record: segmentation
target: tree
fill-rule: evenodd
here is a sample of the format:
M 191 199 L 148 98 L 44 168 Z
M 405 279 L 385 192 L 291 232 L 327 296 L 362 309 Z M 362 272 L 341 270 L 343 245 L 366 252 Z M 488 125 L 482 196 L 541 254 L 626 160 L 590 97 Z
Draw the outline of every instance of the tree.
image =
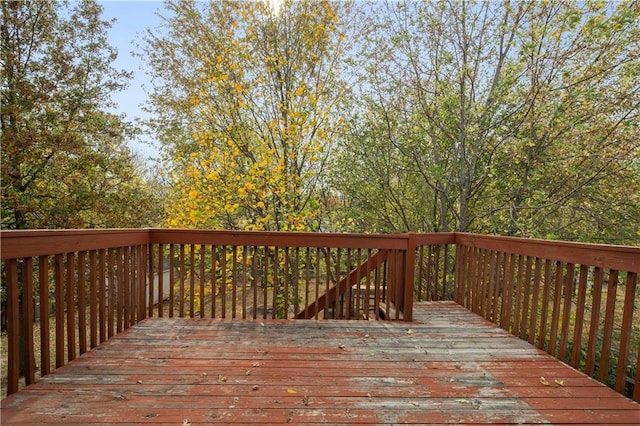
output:
M 346 88 L 341 76 L 340 58 L 344 51 L 346 42 L 339 15 L 348 11 L 348 4 L 310 1 L 286 1 L 278 6 L 265 2 L 210 2 L 206 5 L 183 1 L 167 2 L 171 15 L 165 19 L 168 31 L 163 36 L 148 31 L 144 53 L 149 60 L 155 84 L 149 107 L 156 117 L 152 125 L 159 135 L 172 168 L 171 176 L 174 192 L 169 211 L 168 226 L 281 230 L 318 230 L 319 190 L 334 136 L 343 128 L 338 113 Z
M 507 96 L 512 85 L 514 71 L 508 67 L 508 60 L 513 54 L 513 40 L 523 18 L 530 5 L 521 2 L 512 8 L 507 1 L 502 5 L 486 2 L 475 5 L 464 2 L 447 3 L 387 2 L 368 6 L 367 18 L 363 19 L 366 35 L 359 54 L 363 88 L 361 114 L 367 134 L 353 134 L 344 149 L 347 165 L 354 160 L 352 153 L 363 151 L 352 148 L 376 138 L 393 148 L 389 150 L 370 150 L 369 155 L 392 154 L 390 177 L 379 187 L 391 195 L 395 187 L 411 178 L 412 187 L 407 196 L 396 196 L 390 201 L 393 211 L 414 213 L 393 226 L 400 230 L 467 231 L 472 226 L 474 201 L 482 196 L 491 159 L 490 154 L 504 139 L 497 132 L 509 112 Z M 360 176 L 366 181 L 372 172 L 367 166 Z M 382 211 L 379 217 L 394 216 Z M 362 186 L 355 180 L 354 190 Z M 355 169 L 346 167 L 347 175 Z M 371 200 L 381 199 L 372 195 Z
M 504 1 L 500 4 L 492 2 L 388 2 L 364 6 L 363 41 L 358 58 L 360 104 L 351 121 L 352 134 L 344 142 L 334 172 L 335 192 L 349 213 L 375 229 L 491 232 L 510 235 L 591 239 L 622 242 L 637 237 L 637 226 L 628 220 L 638 212 L 638 94 L 639 82 L 638 29 L 639 13 L 637 1 L 609 5 L 594 1 L 577 4 Z M 604 220 L 602 210 L 612 213 Z
M 140 177 L 139 165 L 126 147 L 125 140 L 134 130 L 119 117 L 105 111 L 111 105 L 110 94 L 125 87 L 130 74 L 111 67 L 117 52 L 107 44 L 106 33 L 111 24 L 100 19 L 101 8 L 94 0 L 75 3 L 72 7 L 54 2 L 31 2 L 3 1 L 1 37 L 2 85 L 2 109 L 0 117 L 2 136 L 2 228 L 9 228 L 138 226 L 152 224 L 158 220 L 153 197 Z
M 516 130 L 512 139 L 499 154 L 502 179 L 494 181 L 494 204 L 487 207 L 491 225 L 498 232 L 507 234 L 623 243 L 637 241 L 639 228 L 634 220 L 640 210 L 640 175 L 636 164 L 639 152 L 640 74 L 639 38 L 640 6 L 637 2 L 626 2 L 613 5 L 592 2 L 570 6 L 558 3 L 538 5 L 529 24 L 518 33 L 519 52 L 514 64 L 523 70 L 514 91 L 515 96 L 528 100 L 527 107 L 513 114 L 510 124 Z

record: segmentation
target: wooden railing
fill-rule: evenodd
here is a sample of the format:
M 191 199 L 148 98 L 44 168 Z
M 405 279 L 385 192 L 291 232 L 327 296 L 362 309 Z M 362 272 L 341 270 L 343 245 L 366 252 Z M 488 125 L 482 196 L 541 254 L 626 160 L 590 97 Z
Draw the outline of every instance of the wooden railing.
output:
M 218 318 L 396 320 L 412 321 L 413 300 L 453 300 L 633 398 L 640 401 L 639 373 L 640 301 L 636 290 L 640 265 L 640 248 L 568 243 L 454 233 L 373 235 L 145 229 L 123 230 L 1 231 L 2 284 L 6 301 L 8 365 L 7 394 L 15 393 L 23 383 L 28 384 L 147 317 L 199 317 Z
M 640 401 L 640 324 L 640 293 L 637 289 L 640 269 L 640 248 L 636 247 L 584 244 L 526 239 L 458 234 L 456 240 L 455 301 L 541 349 L 637 401 Z
M 411 321 L 415 279 L 422 281 L 420 299 L 438 298 L 451 290 L 437 290 L 439 276 L 441 244 L 453 242 L 453 234 L 418 236 L 414 234 L 376 235 L 166 230 L 99 230 L 5 231 L 1 233 L 2 283 L 6 293 L 8 363 L 7 394 L 19 390 L 21 377 L 28 384 L 147 317 L 276 318 L 326 318 Z M 415 256 L 419 242 L 425 271 L 416 271 Z

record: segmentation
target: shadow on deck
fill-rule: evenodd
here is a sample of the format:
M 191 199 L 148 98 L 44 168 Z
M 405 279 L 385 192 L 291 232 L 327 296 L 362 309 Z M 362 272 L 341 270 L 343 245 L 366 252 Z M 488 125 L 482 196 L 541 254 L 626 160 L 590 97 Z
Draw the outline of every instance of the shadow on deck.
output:
M 640 405 L 630 400 L 452 302 L 427 302 L 414 305 L 414 322 L 226 320 L 212 319 L 147 319 L 1 402 L 2 424 L 71 423 L 163 423 L 168 424 L 229 423 L 360 423 L 383 424 L 473 423 L 640 424 Z

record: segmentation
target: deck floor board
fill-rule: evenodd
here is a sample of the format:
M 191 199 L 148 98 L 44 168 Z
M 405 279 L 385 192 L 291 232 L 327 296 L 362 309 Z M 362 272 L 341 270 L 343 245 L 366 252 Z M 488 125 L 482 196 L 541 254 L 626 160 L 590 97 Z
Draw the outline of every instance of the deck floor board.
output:
M 452 302 L 417 303 L 413 322 L 227 320 L 158 318 L 146 320 L 1 402 L 2 424 L 195 424 L 199 423 L 274 424 L 441 424 L 445 423 L 488 424 L 640 424 L 640 406 Z M 543 376 L 551 385 L 540 383 Z

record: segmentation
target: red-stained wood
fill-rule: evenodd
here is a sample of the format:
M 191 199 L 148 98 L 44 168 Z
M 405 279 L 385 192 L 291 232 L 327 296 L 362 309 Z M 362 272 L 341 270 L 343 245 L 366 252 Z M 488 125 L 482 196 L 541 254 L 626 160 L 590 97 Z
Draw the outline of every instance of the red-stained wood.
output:
M 597 266 L 594 270 L 594 282 L 592 290 L 592 310 L 590 322 L 590 327 L 588 339 L 587 352 L 585 368 L 585 373 L 591 376 L 593 375 L 595 367 L 595 362 L 598 345 L 596 344 L 597 340 L 600 312 L 602 290 L 603 274 L 603 270 Z
M 585 305 L 587 286 L 588 267 L 585 265 L 581 265 L 578 284 L 578 295 L 576 305 L 576 314 L 572 347 L 573 346 L 570 364 L 575 367 L 579 366 L 582 360 L 581 356 L 582 350 L 582 339 Z
M 73 360 L 76 356 L 76 347 L 75 330 L 76 326 L 75 315 L 75 253 L 68 253 L 66 257 L 66 283 L 65 287 L 66 293 L 66 316 L 67 356 L 67 360 Z
M 78 323 L 79 355 L 87 352 L 87 342 L 86 299 L 86 252 L 82 251 L 78 253 L 78 258 L 77 262 L 78 268 L 77 292 L 78 302 L 77 300 Z
M 4 269 L 17 256 L 19 298 L 26 323 L 31 323 L 34 299 L 30 285 L 33 279 L 33 256 L 40 256 L 39 263 L 53 252 L 56 317 L 56 365 L 61 365 L 85 350 L 86 334 L 83 304 L 85 256 L 89 257 L 89 334 L 92 347 L 121 331 L 154 314 L 153 286 L 145 284 L 154 280 L 153 245 L 178 244 L 179 257 L 171 259 L 178 262 L 179 298 L 170 297 L 181 315 L 186 315 L 184 303 L 189 303 L 189 316 L 194 317 L 196 296 L 200 298 L 200 317 L 205 313 L 204 284 L 206 256 L 203 244 L 221 243 L 222 283 L 221 297 L 210 299 L 212 314 L 218 302 L 223 315 L 246 318 L 248 313 L 248 250 L 265 251 L 263 318 L 267 318 L 268 292 L 274 282 L 288 296 L 281 301 L 285 312 L 301 313 L 299 280 L 309 276 L 309 262 L 301 262 L 300 246 L 308 251 L 311 240 L 325 257 L 326 273 L 321 280 L 316 268 L 316 305 L 323 296 L 319 284 L 324 278 L 327 291 L 353 272 L 352 262 L 362 249 L 390 252 L 389 258 L 373 271 L 368 267 L 366 285 L 366 305 L 371 303 L 370 290 L 377 302 L 373 304 L 376 319 L 379 306 L 386 312 L 385 318 L 411 320 L 414 278 L 416 274 L 420 287 L 422 262 L 415 266 L 417 247 L 429 246 L 427 268 L 433 267 L 433 273 L 427 273 L 427 287 L 433 287 L 428 297 L 438 299 L 453 297 L 463 305 L 480 312 L 507 330 L 513 317 L 514 333 L 533 342 L 555 355 L 559 339 L 559 357 L 578 365 L 585 304 L 588 281 L 585 267 L 609 273 L 606 309 L 601 319 L 599 302 L 594 304 L 587 348 L 587 369 L 594 371 L 597 352 L 603 351 L 599 367 L 600 375 L 609 374 L 609 361 L 615 365 L 618 390 L 625 386 L 625 363 L 618 363 L 618 359 L 635 360 L 638 349 L 628 337 L 636 315 L 627 284 L 621 324 L 613 314 L 617 305 L 611 294 L 618 284 L 618 275 L 636 280 L 640 248 L 607 246 L 460 234 L 415 234 L 373 235 L 165 230 L 143 230 L 21 231 L 2 231 Z M 361 318 L 373 317 L 367 307 L 365 315 L 361 315 L 363 269 L 355 269 L 357 287 L 349 286 L 329 297 L 324 295 L 325 317 L 351 319 L 353 306 Z M 455 287 L 449 291 L 447 273 L 450 244 L 456 244 Z M 551 287 L 555 290 L 551 312 L 550 341 L 545 341 Z M 518 276 L 526 275 L 516 287 L 515 303 L 512 291 L 516 255 L 519 259 Z M 581 265 L 576 300 L 573 285 L 574 265 Z M 276 316 L 277 292 L 272 291 L 271 318 Z M 304 283 L 304 307 L 309 304 L 309 278 Z M 542 260 L 545 264 L 544 289 L 540 288 Z M 23 335 L 28 347 L 34 346 L 27 329 Z M 201 255 L 199 274 L 195 257 L 199 247 Z M 48 284 L 48 277 L 41 270 L 39 280 Z M 30 349 L 24 356 L 28 365 L 33 355 Z M 549 272 L 551 263 L 556 263 L 555 278 Z M 601 290 L 595 278 L 593 297 Z M 252 268 L 257 272 L 256 256 L 252 255 Z M 254 285 L 253 305 L 257 303 L 257 289 Z M 200 276 L 198 292 L 195 287 L 195 276 Z M 531 275 L 532 259 L 535 259 L 535 274 Z M 40 311 L 46 313 L 48 304 L 43 303 Z M 527 259 L 526 274 L 522 262 L 525 255 Z M 377 284 L 371 289 L 372 274 Z M 271 256 L 267 256 L 268 247 L 273 247 Z M 215 267 L 210 276 L 219 276 Z M 27 383 L 33 379 L 27 370 Z M 601 334 L 597 328 L 604 322 Z
M 55 291 L 55 308 L 56 326 L 55 330 L 56 348 L 56 368 L 63 366 L 65 362 L 64 353 L 64 335 L 65 331 L 64 322 L 64 281 L 63 254 L 58 254 L 54 256 L 55 262 L 55 275 L 54 279 Z
M 460 233 L 455 233 L 455 244 L 461 247 L 467 245 L 492 250 L 497 250 L 546 259 L 550 259 L 577 264 L 582 264 L 636 272 L 640 272 L 640 247 L 567 242 L 494 236 Z
M 553 301 L 553 306 L 551 314 L 552 317 L 551 322 L 549 345 L 547 352 L 555 356 L 557 342 L 559 318 L 560 312 L 560 306 L 562 291 L 562 279 L 564 266 L 562 262 L 558 261 L 556 264 L 554 272 Z
M 8 358 L 8 395 L 18 391 L 19 369 L 19 338 L 20 332 L 19 327 L 20 323 L 19 318 L 19 296 L 18 275 L 17 262 L 13 260 L 6 261 L 7 299 L 7 322 Z
M 30 230 L 0 231 L 0 237 L 2 241 L 2 249 L 0 256 L 1 260 L 35 256 L 76 252 L 127 246 L 139 244 L 149 244 L 150 230 L 146 229 L 139 230 L 133 229 L 91 229 L 89 230 Z
M 562 311 L 562 323 L 560 331 L 560 337 L 559 358 L 565 361 L 568 340 L 572 308 L 573 290 L 573 285 L 575 269 L 575 265 L 570 262 L 567 266 L 567 272 L 565 276 L 563 296 L 564 298 L 564 303 Z
M 98 310 L 99 330 L 99 336 L 100 342 L 106 341 L 108 335 L 107 331 L 106 310 L 107 306 L 106 299 L 106 260 L 105 249 L 100 249 L 98 252 L 98 302 L 99 306 Z
M 543 290 L 542 303 L 540 318 L 539 332 L 537 344 L 537 348 L 544 349 L 544 345 L 546 336 L 547 322 L 548 318 L 549 298 L 551 288 L 552 276 L 552 261 L 548 259 L 545 260 Z
M 535 344 L 535 334 L 537 322 L 537 315 L 539 307 L 540 287 L 541 277 L 541 273 L 542 263 L 540 258 L 536 258 L 535 262 L 534 275 L 533 288 L 532 301 L 531 305 L 532 307 L 529 322 L 528 342 L 531 344 Z
M 632 332 L 634 304 L 636 300 L 637 273 L 628 273 L 625 288 L 625 295 L 623 309 L 623 313 L 620 337 L 620 344 L 618 354 L 618 363 L 616 375 L 615 390 L 622 393 L 626 385 L 627 363 L 629 359 L 630 343 Z M 640 347 L 636 350 L 640 351 Z
M 35 357 L 32 348 L 34 347 L 33 330 L 33 326 L 26 326 L 34 323 L 34 309 L 33 286 L 33 258 L 27 258 L 23 260 L 22 269 L 22 298 L 24 317 L 23 321 L 24 327 L 24 341 L 26 349 L 24 354 L 25 380 L 27 385 L 35 382 Z
M 40 327 L 41 371 L 41 375 L 47 375 L 50 371 L 50 349 L 49 304 L 49 256 L 39 256 L 39 289 L 40 311 Z
M 605 381 L 608 374 L 612 343 L 615 314 L 616 297 L 618 280 L 618 270 L 612 270 L 609 274 L 609 278 L 607 288 L 607 298 L 605 312 L 605 317 L 602 344 L 601 354 L 598 377 L 601 382 Z
M 97 309 L 97 283 L 98 279 L 97 264 L 97 254 L 95 250 L 89 252 L 89 265 L 90 275 L 89 279 L 90 281 L 89 286 L 90 298 L 89 302 L 90 312 L 90 347 L 93 348 L 98 345 L 98 325 L 97 320 L 98 316 Z M 120 327 L 117 332 L 122 331 Z
M 2 423 L 112 424 L 116 423 L 193 424 L 287 424 L 441 424 L 450 423 L 483 424 L 509 423 L 638 424 L 640 406 L 590 378 L 452 302 L 415 303 L 413 323 L 399 323 L 355 321 L 231 320 L 150 318 L 135 325 L 30 386 L 2 401 Z

